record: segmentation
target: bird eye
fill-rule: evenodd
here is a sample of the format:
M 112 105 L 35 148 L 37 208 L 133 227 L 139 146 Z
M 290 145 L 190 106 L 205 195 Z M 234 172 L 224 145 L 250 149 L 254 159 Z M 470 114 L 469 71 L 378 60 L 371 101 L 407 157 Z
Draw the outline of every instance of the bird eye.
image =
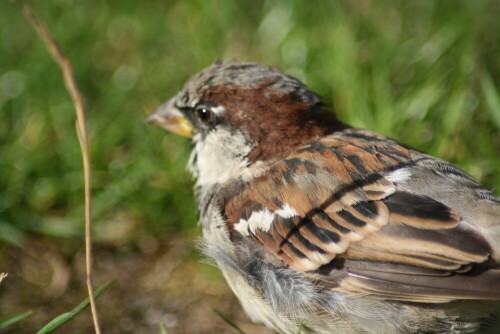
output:
M 206 123 L 212 119 L 213 115 L 212 111 L 208 108 L 204 106 L 200 106 L 195 109 L 195 112 L 197 116 L 202 122 Z

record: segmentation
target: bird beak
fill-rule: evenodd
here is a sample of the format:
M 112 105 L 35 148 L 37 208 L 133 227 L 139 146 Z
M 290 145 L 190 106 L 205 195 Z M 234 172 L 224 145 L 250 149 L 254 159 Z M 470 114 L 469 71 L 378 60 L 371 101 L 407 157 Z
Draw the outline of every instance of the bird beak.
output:
M 193 133 L 193 125 L 189 122 L 175 105 L 175 96 L 167 102 L 162 105 L 155 110 L 154 113 L 147 117 L 146 120 L 148 122 L 156 125 L 162 128 L 180 135 L 187 138 L 191 138 Z

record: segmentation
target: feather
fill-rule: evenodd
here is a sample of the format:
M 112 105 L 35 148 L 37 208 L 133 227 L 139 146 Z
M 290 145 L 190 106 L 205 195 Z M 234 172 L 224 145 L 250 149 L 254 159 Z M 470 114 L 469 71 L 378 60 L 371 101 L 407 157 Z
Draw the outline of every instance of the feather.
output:
M 473 226 L 464 221 L 457 211 L 433 198 L 407 190 L 399 190 L 401 184 L 411 181 L 413 174 L 411 169 L 415 162 L 410 151 L 389 140 L 382 141 L 365 131 L 347 130 L 343 133 L 330 135 L 290 153 L 288 157 L 271 165 L 268 171 L 243 186 L 240 192 L 226 201 L 226 208 L 232 213 L 228 216 L 228 226 L 235 226 L 231 233 L 241 233 L 240 219 L 246 219 L 252 232 L 247 237 L 262 249 L 296 270 L 310 275 L 316 271 L 315 278 L 319 283 L 356 294 L 366 294 L 394 300 L 438 303 L 458 299 L 500 299 L 500 288 L 493 283 L 500 278 L 498 271 L 481 266 L 490 258 L 492 251 L 491 243 Z M 251 221 L 252 212 L 269 210 L 271 219 L 269 226 Z M 325 269 L 338 259 L 346 261 L 343 266 L 344 276 L 325 274 Z M 349 267 L 354 263 L 364 263 L 363 267 Z M 456 175 L 462 175 L 453 168 L 447 168 Z

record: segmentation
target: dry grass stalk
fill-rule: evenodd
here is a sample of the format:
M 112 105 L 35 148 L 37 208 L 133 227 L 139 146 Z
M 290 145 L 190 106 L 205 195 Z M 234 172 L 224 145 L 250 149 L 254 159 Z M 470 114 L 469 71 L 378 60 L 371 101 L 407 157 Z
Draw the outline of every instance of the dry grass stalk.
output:
M 0 273 L 0 284 L 3 280 L 4 279 L 8 276 L 8 273 L 2 273 L 4 272 Z
M 36 16 L 31 8 L 21 0 L 10 0 L 13 4 L 17 6 L 25 17 L 37 32 L 43 41 L 51 55 L 62 71 L 65 86 L 73 102 L 76 112 L 76 125 L 78 137 L 82 154 L 84 174 L 85 190 L 85 223 L 86 265 L 86 278 L 88 291 L 95 331 L 97 334 L 101 333 L 100 329 L 92 284 L 91 280 L 92 274 L 92 256 L 91 221 L 91 165 L 88 141 L 88 136 L 85 113 L 85 106 L 83 97 L 77 86 L 73 69 L 71 63 L 63 54 L 56 41 L 51 35 L 43 21 Z

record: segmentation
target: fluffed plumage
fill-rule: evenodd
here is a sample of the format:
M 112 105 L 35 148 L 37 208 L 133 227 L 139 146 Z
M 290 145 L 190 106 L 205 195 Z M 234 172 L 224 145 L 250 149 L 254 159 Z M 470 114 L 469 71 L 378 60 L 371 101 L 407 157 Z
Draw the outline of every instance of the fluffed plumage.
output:
M 249 317 L 283 333 L 294 333 L 301 324 L 303 333 L 467 333 L 486 330 L 500 308 L 500 200 L 484 189 L 471 177 L 453 165 L 399 144 L 395 141 L 369 131 L 352 128 L 338 121 L 318 97 L 299 81 L 272 68 L 254 63 L 216 63 L 192 78 L 180 93 L 158 109 L 149 119 L 162 127 L 192 139 L 193 146 L 189 167 L 197 179 L 195 190 L 205 242 L 204 252 L 216 262 Z

